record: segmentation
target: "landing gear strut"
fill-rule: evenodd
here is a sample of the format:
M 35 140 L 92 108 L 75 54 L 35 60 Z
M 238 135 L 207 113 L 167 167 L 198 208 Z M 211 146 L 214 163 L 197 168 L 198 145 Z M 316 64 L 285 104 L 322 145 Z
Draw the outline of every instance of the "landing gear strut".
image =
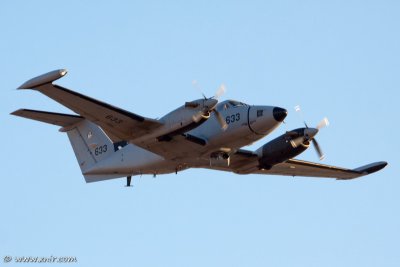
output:
M 131 180 L 132 176 L 127 176 L 127 183 L 126 187 L 131 187 Z

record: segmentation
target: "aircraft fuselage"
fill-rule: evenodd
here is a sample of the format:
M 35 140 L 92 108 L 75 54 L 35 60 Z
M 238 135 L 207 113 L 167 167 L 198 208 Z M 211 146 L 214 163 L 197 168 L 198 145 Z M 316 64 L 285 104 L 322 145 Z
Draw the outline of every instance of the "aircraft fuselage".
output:
M 228 100 L 218 104 L 216 108 L 224 119 L 228 126 L 226 130 L 221 129 L 214 114 L 200 125 L 186 134 L 190 135 L 205 141 L 205 145 L 200 149 L 207 151 L 223 152 L 228 153 L 233 152 L 241 147 L 249 145 L 269 134 L 279 126 L 287 115 L 287 110 L 278 107 L 268 106 L 252 106 L 235 101 Z M 201 159 L 189 157 L 192 147 L 179 147 L 179 152 L 183 156 L 172 159 L 166 159 L 145 149 L 149 142 L 141 140 L 137 144 L 131 143 L 119 150 L 107 160 L 103 161 L 94 168 L 86 171 L 85 175 L 95 175 L 103 173 L 111 173 L 121 176 L 121 174 L 159 174 L 172 173 L 192 167 L 206 167 L 210 165 L 210 153 L 205 153 Z M 153 138 L 149 143 L 160 142 L 171 142 L 173 141 L 160 141 Z M 178 151 L 174 151 L 176 155 Z

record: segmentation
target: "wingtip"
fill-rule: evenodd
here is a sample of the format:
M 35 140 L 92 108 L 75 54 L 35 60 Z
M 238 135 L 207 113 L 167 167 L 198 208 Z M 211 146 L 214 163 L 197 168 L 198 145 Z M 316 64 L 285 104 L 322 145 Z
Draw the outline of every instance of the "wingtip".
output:
M 16 89 L 18 90 L 25 89 L 32 89 L 48 83 L 50 83 L 64 76 L 68 73 L 68 69 L 58 69 L 33 78 L 24 83 Z
M 362 173 L 366 175 L 368 175 L 379 171 L 386 167 L 389 164 L 385 161 L 380 161 L 382 162 L 377 162 L 366 165 L 359 168 L 355 169 L 355 171 Z

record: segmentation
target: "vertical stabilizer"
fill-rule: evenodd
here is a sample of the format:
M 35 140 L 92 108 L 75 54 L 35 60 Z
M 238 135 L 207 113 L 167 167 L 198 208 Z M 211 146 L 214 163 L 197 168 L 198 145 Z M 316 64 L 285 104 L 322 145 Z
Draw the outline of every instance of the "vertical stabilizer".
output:
M 10 113 L 13 115 L 39 121 L 60 126 L 62 127 L 59 131 L 66 132 L 69 138 L 78 162 L 80 166 L 82 173 L 91 168 L 96 164 L 114 153 L 114 146 L 111 140 L 99 126 L 80 116 L 74 115 L 35 110 L 27 109 L 20 109 Z
M 100 127 L 93 123 L 87 120 L 83 120 L 70 129 L 67 133 L 82 172 L 92 167 L 98 162 L 106 158 L 111 155 L 114 151 L 113 144 L 109 138 Z

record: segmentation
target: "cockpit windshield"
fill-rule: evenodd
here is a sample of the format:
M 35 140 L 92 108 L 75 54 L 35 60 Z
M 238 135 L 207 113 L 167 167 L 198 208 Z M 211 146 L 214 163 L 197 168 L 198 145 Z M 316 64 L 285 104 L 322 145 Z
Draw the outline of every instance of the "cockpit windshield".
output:
M 234 108 L 238 107 L 249 106 L 246 104 L 238 101 L 232 100 L 226 100 L 219 105 L 218 110 L 218 111 L 230 109 L 228 108 Z
M 248 106 L 247 105 L 241 102 L 233 100 L 230 100 L 228 101 L 229 103 L 230 104 L 234 107 L 244 106 Z

